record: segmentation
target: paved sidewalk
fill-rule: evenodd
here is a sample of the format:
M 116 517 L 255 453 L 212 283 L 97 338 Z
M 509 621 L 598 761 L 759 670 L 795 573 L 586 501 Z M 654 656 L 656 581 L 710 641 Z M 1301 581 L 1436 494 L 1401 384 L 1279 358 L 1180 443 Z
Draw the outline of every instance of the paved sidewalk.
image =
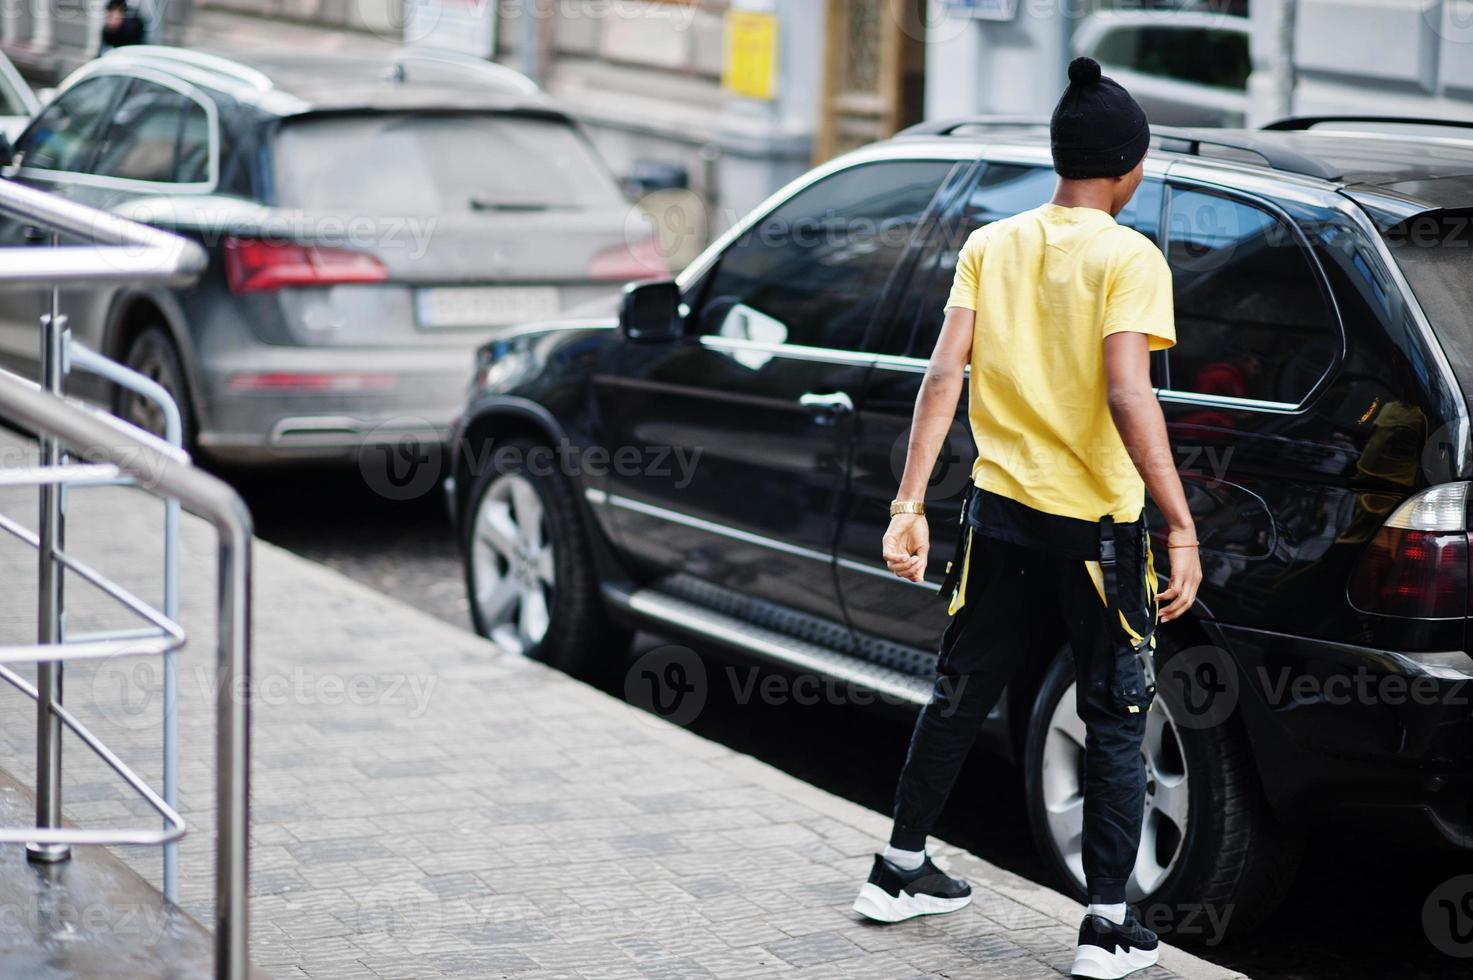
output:
M 1055 977 L 1068 970 L 1080 905 L 962 852 L 946 848 L 943 860 L 972 880 L 977 900 L 962 913 L 882 928 L 862 921 L 848 909 L 888 820 L 712 743 L 274 547 L 260 543 L 256 554 L 252 903 L 253 958 L 276 978 L 515 977 L 519 980 L 738 977 Z M 192 826 L 182 857 L 183 907 L 209 924 L 212 857 L 212 532 L 186 517 L 184 624 L 192 636 L 181 669 L 182 809 Z M 68 668 L 66 699 L 121 755 L 158 779 L 158 677 L 155 665 L 137 659 Z M 133 490 L 89 489 L 71 494 L 68 534 L 72 550 L 156 601 L 152 556 L 160 509 Z M 107 771 L 69 741 L 65 810 L 78 825 L 124 825 L 144 812 Z M 34 559 L 10 540 L 0 540 L 0 642 L 33 636 Z M 0 765 L 31 784 L 34 731 L 28 701 L 0 691 Z M 1228 978 L 1235 973 L 1171 948 L 1144 978 Z M 124 621 L 75 584 L 69 596 L 72 629 Z M 0 512 L 34 523 L 34 493 L 0 490 Z M 118 852 L 148 879 L 158 881 L 158 851 L 122 847 Z

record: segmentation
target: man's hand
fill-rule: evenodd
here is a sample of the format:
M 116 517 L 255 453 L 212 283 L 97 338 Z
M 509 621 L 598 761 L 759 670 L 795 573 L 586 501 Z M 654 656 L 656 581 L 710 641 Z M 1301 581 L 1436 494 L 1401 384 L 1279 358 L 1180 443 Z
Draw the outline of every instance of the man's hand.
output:
M 905 501 L 923 501 L 942 444 L 953 422 L 964 385 L 965 373 L 970 357 L 975 314 L 971 309 L 950 307 L 919 390 L 912 420 L 905 467 L 895 499 Z M 901 514 L 893 517 L 883 540 L 882 551 L 888 568 L 899 578 L 922 583 L 929 551 L 929 529 L 924 515 Z
M 1202 578 L 1202 573 L 1194 527 L 1178 531 L 1171 531 L 1168 535 L 1168 546 L 1171 574 L 1169 587 L 1158 595 L 1158 603 L 1167 603 L 1160 611 L 1160 622 L 1171 622 L 1184 614 L 1193 606 Z
M 882 552 L 888 568 L 899 577 L 914 582 L 923 582 L 929 550 L 929 528 L 924 515 L 900 514 L 892 518 L 883 539 Z

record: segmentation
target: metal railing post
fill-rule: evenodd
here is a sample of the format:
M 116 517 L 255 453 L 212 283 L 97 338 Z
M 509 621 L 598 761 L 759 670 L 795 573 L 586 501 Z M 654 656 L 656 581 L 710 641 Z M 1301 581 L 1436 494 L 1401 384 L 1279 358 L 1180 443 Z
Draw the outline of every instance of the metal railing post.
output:
M 37 664 L 37 691 L 36 828 L 57 830 L 62 824 L 62 721 L 53 708 L 62 703 L 63 663 L 58 661 Z M 44 484 L 39 488 L 38 607 L 37 643 L 44 645 L 62 643 L 63 571 L 55 555 L 64 543 L 61 502 L 63 488 L 56 484 Z M 41 380 L 44 390 L 59 395 L 62 388 L 62 351 L 66 320 L 59 312 L 59 289 L 51 289 L 49 312 L 41 317 Z M 27 858 L 33 862 L 52 863 L 68 860 L 71 849 L 65 844 L 34 842 L 27 845 Z M 63 452 L 60 440 L 41 432 L 39 442 L 42 466 L 60 465 Z
M 249 740 L 251 597 L 251 538 L 248 515 L 231 525 L 219 525 L 218 616 L 217 772 L 216 933 L 216 976 L 233 980 L 246 980 L 249 974 L 248 874 Z
M 157 404 L 163 415 L 165 440 L 171 445 L 183 449 L 182 419 L 178 406 L 166 389 L 156 382 L 93 351 L 68 335 L 64 355 L 65 371 L 81 370 L 102 378 Z M 162 798 L 171 809 L 178 810 L 178 747 L 177 724 L 178 685 L 178 650 L 164 653 L 163 686 L 163 725 Z M 165 498 L 163 598 L 163 615 L 176 622 L 179 614 L 179 544 L 181 508 L 176 498 Z M 162 877 L 164 898 L 178 903 L 178 841 L 169 841 L 163 845 Z

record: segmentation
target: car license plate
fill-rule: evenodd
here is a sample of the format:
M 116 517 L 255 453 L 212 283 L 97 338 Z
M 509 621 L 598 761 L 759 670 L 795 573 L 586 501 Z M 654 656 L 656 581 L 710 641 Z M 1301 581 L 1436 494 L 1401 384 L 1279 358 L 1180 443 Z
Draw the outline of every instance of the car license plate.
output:
M 421 327 L 431 328 L 480 327 L 505 325 L 555 315 L 560 310 L 560 296 L 557 287 L 527 286 L 523 287 L 441 287 L 421 289 L 416 294 L 417 318 Z

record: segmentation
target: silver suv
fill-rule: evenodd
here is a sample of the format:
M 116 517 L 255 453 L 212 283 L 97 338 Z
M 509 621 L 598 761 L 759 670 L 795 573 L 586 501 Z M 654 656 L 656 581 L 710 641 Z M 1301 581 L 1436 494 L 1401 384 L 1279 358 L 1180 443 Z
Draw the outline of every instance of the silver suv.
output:
M 7 177 L 169 229 L 203 243 L 211 266 L 196 286 L 170 290 L 118 286 L 65 297 L 72 330 L 87 344 L 146 373 L 174 392 L 184 411 L 187 438 L 202 454 L 226 462 L 348 458 L 366 438 L 442 439 L 461 407 L 476 348 L 507 325 L 547 316 L 616 292 L 623 282 L 665 269 L 653 241 L 625 228 L 630 212 L 617 183 L 580 129 L 520 75 L 495 65 L 446 53 L 404 52 L 387 62 L 360 57 L 286 55 L 248 65 L 173 48 L 141 46 L 116 50 L 75 72 L 16 142 Z M 34 375 L 42 296 L 0 293 L 0 362 Z M 155 431 L 160 424 L 146 405 L 118 396 L 118 413 Z M 36 231 L 14 221 L 0 221 L 0 245 L 35 240 Z

